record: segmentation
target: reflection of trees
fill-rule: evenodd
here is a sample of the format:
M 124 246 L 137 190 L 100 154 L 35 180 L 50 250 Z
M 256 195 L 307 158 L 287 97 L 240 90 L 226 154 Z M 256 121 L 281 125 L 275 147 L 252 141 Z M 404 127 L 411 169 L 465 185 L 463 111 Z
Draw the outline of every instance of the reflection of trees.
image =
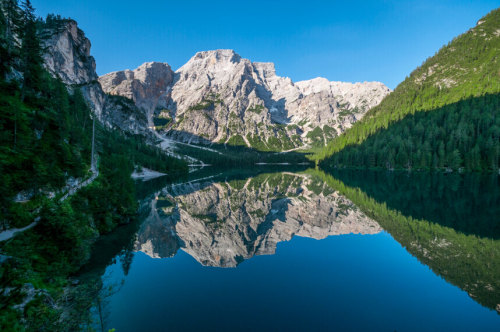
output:
M 385 202 L 381 203 L 372 198 L 359 188 L 350 187 L 331 176 L 317 170 L 312 170 L 308 173 L 321 179 L 333 188 L 347 197 L 369 216 L 373 218 L 413 255 L 447 281 L 459 287 L 468 293 L 477 302 L 492 309 L 497 309 L 500 302 L 500 241 L 461 233 L 451 228 L 433 222 L 404 215 L 400 212 L 388 207 Z
M 125 276 L 127 276 L 131 266 L 133 260 L 134 254 L 135 253 L 131 250 L 126 250 L 120 257 L 120 262 L 122 266 L 123 271 Z
M 107 308 L 109 304 L 109 300 L 111 296 L 119 292 L 125 282 L 124 278 L 119 281 L 121 282 L 115 281 L 110 277 L 101 277 L 103 287 L 99 290 L 95 297 L 93 304 L 93 308 L 97 313 L 94 315 L 92 315 L 91 325 L 98 326 L 102 332 L 106 331 L 107 320 L 110 312 Z
M 121 265 L 124 275 L 127 275 L 134 257 L 134 245 L 140 221 L 136 221 L 118 228 L 113 232 L 104 236 L 95 244 L 94 253 L 88 263 L 80 270 L 73 286 L 67 289 L 66 294 L 67 294 L 64 309 L 65 314 L 63 318 L 70 328 L 68 330 L 94 329 L 106 331 L 106 322 L 109 312 L 107 308 L 111 296 L 120 290 L 124 282 L 123 278 L 115 279 L 111 276 L 105 274 L 106 268 L 110 265 L 117 263 Z
M 495 174 L 480 174 L 474 173 L 460 174 L 454 173 L 450 174 L 440 173 L 417 172 L 411 173 L 403 172 L 340 170 L 333 170 L 331 174 L 349 187 L 358 187 L 378 202 L 385 203 L 388 208 L 399 211 L 403 214 L 418 219 L 424 219 L 453 229 L 459 232 L 496 239 L 500 239 L 500 177 Z
M 75 330 L 106 331 L 107 320 L 109 315 L 108 307 L 111 296 L 120 291 L 124 282 L 124 278 L 116 279 L 112 276 L 100 274 L 96 271 L 92 272 L 80 277 L 79 283 L 66 292 L 65 313 L 63 317 L 69 330 Z

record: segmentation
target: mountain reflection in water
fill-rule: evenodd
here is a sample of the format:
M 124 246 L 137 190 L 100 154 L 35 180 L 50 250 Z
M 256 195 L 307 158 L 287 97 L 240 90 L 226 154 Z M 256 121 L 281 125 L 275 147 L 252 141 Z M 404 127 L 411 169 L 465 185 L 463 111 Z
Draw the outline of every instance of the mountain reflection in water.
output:
M 496 330 L 500 323 L 500 246 L 498 211 L 500 204 L 500 187 L 496 176 L 352 172 L 337 171 L 330 174 L 311 169 L 256 174 L 255 170 L 237 170 L 222 172 L 203 170 L 178 184 L 164 178 L 137 183 L 141 201 L 138 221 L 120 228 L 97 242 L 92 258 L 79 276 L 83 307 L 93 300 L 93 327 L 116 328 L 121 331 L 152 330 L 218 330 L 263 329 L 320 330 L 333 326 L 343 330 Z M 251 323 L 246 318 L 248 313 L 260 318 Z M 224 319 L 217 318 L 225 311 Z
M 363 214 L 352 202 L 335 192 L 324 183 L 304 174 L 284 173 L 264 174 L 244 180 L 234 180 L 215 183 L 208 180 L 178 185 L 171 185 L 158 192 L 150 202 L 146 201 L 142 211 L 147 214 L 138 233 L 136 248 L 154 258 L 172 257 L 181 249 L 188 253 L 204 266 L 234 267 L 243 261 L 257 255 L 269 255 L 275 253 L 277 243 L 290 240 L 294 236 L 322 239 L 328 236 L 353 233 L 372 234 L 380 232 L 381 228 L 377 223 Z

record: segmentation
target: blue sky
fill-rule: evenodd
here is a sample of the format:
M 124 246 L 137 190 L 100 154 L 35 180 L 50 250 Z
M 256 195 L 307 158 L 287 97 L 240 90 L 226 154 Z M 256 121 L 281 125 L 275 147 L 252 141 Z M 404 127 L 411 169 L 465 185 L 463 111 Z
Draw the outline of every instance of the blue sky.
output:
M 233 49 L 242 56 L 253 61 L 274 62 L 278 75 L 290 77 L 294 82 L 320 76 L 334 81 L 380 81 L 393 88 L 399 83 L 417 66 L 455 36 L 474 26 L 479 19 L 493 9 L 500 6 L 500 1 L 484 0 L 357 1 L 292 1 L 259 1 L 223 1 L 157 0 L 153 1 L 105 0 L 31 0 L 39 16 L 54 13 L 75 19 L 92 42 L 92 54 L 96 58 L 98 75 L 118 70 L 135 68 L 144 62 L 151 61 L 168 62 L 174 70 L 185 64 L 197 51 L 225 48 Z

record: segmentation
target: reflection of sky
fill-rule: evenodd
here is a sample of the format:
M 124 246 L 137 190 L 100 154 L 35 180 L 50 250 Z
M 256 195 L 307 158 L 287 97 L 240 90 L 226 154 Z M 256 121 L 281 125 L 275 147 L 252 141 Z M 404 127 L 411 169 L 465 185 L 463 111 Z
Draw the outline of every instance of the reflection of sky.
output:
M 463 291 L 447 283 L 413 257 L 386 232 L 373 235 L 340 235 L 321 240 L 294 237 L 291 241 L 280 243 L 275 255 L 254 257 L 233 269 L 204 267 L 183 251 L 172 258 L 152 259 L 142 253 L 136 253 L 128 275 L 121 289 L 108 299 L 109 318 L 107 327 L 123 331 L 202 330 L 210 329 L 223 330 L 257 329 L 272 330 L 280 329 L 305 330 L 332 329 L 349 330 L 419 331 L 428 329 L 457 331 L 466 330 L 492 330 L 500 325 L 500 316 L 476 303 Z M 108 266 L 106 283 L 119 283 L 124 276 L 120 264 Z

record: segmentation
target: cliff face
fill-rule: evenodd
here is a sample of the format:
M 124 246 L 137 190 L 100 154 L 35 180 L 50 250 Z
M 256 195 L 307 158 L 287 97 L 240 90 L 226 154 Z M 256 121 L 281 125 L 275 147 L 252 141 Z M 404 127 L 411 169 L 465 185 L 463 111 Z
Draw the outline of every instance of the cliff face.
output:
M 279 242 L 290 240 L 294 236 L 298 236 L 322 239 L 328 236 L 353 233 L 372 234 L 382 231 L 377 223 L 367 217 L 348 200 L 333 191 L 323 183 L 305 175 L 300 175 L 289 173 L 278 173 L 261 175 L 247 180 L 215 183 L 205 182 L 167 187 L 152 200 L 150 213 L 142 225 L 138 235 L 137 249 L 153 257 L 169 257 L 175 255 L 179 248 L 187 252 L 203 265 L 226 267 L 233 267 L 255 255 L 268 255 L 274 253 Z
M 128 132 L 144 134 L 156 134 L 186 142 L 244 145 L 261 150 L 283 151 L 299 147 L 324 144 L 344 131 L 363 116 L 368 110 L 379 103 L 390 91 L 384 84 L 376 82 L 352 83 L 333 82 L 320 78 L 294 83 L 288 78 L 277 76 L 272 63 L 254 63 L 241 57 L 232 50 L 222 50 L 199 52 L 175 73 L 167 63 L 145 63 L 136 69 L 110 73 L 99 78 L 95 70 L 96 66 L 94 58 L 90 54 L 91 43 L 73 20 L 62 20 L 57 27 L 46 28 L 42 33 L 46 68 L 71 88 L 80 88 L 93 111 L 101 121 L 111 127 L 116 127 Z
M 153 114 L 156 109 L 165 109 L 169 100 L 171 85 L 173 81 L 174 74 L 169 65 L 165 63 L 149 62 L 142 65 L 133 71 L 129 70 L 115 72 L 102 76 L 99 80 L 102 86 L 103 90 L 112 95 L 123 96 L 134 101 L 137 106 L 144 112 L 149 122 L 149 126 L 153 126 Z
M 147 118 L 134 104 L 120 98 L 109 98 L 104 92 L 98 80 L 95 60 L 90 54 L 91 43 L 82 30 L 78 28 L 77 23 L 69 19 L 59 21 L 57 25 L 46 28 L 40 32 L 43 51 L 43 57 L 46 69 L 55 77 L 59 77 L 70 89 L 80 88 L 83 94 L 93 112 L 102 122 L 111 127 L 119 128 L 125 131 L 135 133 L 145 133 L 147 126 Z
M 167 126 L 162 126 L 161 130 L 164 135 L 183 141 L 202 143 L 220 143 L 239 144 L 264 150 L 285 150 L 306 145 L 322 145 L 348 128 L 371 108 L 377 105 L 390 91 L 386 86 L 378 82 L 352 83 L 332 82 L 321 78 L 294 83 L 288 78 L 277 76 L 273 63 L 254 63 L 241 57 L 232 50 L 216 50 L 198 53 L 173 74 L 167 64 L 147 63 L 133 71 L 128 70 L 104 75 L 98 79 L 106 92 L 132 98 L 148 117 L 167 119 L 173 121 Z
M 83 93 L 96 115 L 101 117 L 104 108 L 105 100 L 105 96 L 98 82 L 98 76 L 96 73 L 96 65 L 95 60 L 90 54 L 91 43 L 85 36 L 84 32 L 78 28 L 77 23 L 72 20 L 64 20 L 56 27 L 52 29 L 45 29 L 41 34 L 45 37 L 41 39 L 44 52 L 43 57 L 46 69 L 54 76 L 59 78 L 66 84 L 72 87 L 80 87 Z

